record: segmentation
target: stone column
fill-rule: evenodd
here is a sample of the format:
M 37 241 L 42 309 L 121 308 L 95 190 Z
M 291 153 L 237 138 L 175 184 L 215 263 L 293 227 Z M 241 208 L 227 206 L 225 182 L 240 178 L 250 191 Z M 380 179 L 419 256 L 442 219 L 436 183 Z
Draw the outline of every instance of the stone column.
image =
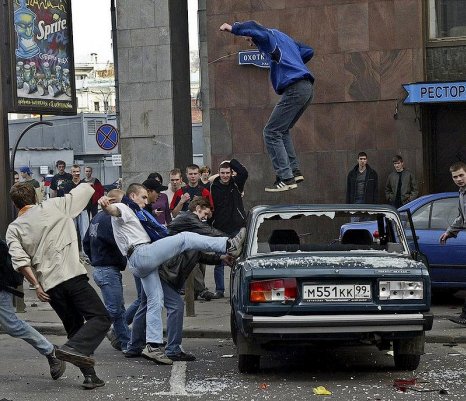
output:
M 121 147 L 124 185 L 133 182 L 142 182 L 150 172 L 158 171 L 168 179 L 168 171 L 174 167 L 184 168 L 192 162 L 192 145 L 190 92 L 188 25 L 187 0 L 117 0 L 116 7 L 117 14 L 118 62 Z

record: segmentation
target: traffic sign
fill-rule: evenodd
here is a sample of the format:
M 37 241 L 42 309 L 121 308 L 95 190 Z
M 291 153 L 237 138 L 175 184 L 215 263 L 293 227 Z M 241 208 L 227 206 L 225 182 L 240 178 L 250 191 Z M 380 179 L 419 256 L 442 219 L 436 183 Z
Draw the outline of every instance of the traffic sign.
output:
M 96 141 L 98 146 L 104 150 L 109 151 L 115 148 L 118 144 L 119 136 L 117 129 L 113 126 L 109 124 L 102 124 L 98 129 L 96 133 Z

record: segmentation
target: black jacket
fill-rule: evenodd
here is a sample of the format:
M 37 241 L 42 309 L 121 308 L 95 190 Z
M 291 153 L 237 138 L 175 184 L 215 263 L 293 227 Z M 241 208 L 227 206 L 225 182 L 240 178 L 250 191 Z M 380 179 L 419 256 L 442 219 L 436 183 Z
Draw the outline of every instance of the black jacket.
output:
M 174 257 L 162 264 L 159 270 L 160 278 L 177 290 L 182 288 L 187 278 L 198 262 L 201 263 L 216 265 L 220 264 L 220 256 L 216 255 L 206 254 L 199 251 L 186 251 Z M 192 232 L 204 235 L 218 237 L 224 237 L 228 235 L 216 229 L 211 227 L 206 223 L 200 221 L 197 215 L 190 211 L 185 212 L 180 212 L 176 218 L 168 225 L 169 234 L 174 235 L 183 232 Z
M 370 204 L 374 204 L 378 202 L 378 176 L 375 170 L 373 170 L 367 163 L 366 167 L 365 188 L 365 198 L 364 203 Z M 349 173 L 347 179 L 347 184 L 346 203 L 353 204 L 356 196 L 356 181 L 359 168 L 358 163 Z
M 24 279 L 23 275 L 15 271 L 12 265 L 11 260 L 6 242 L 0 239 L 0 291 L 4 291 L 9 292 L 17 296 L 24 297 L 24 294 L 16 289 L 16 287 L 22 284 Z
M 101 211 L 91 220 L 89 228 L 83 240 L 83 250 L 90 259 L 92 266 L 110 266 L 118 268 L 120 270 L 124 270 L 127 263 L 126 257 L 122 255 L 115 241 L 111 221 L 111 216 L 102 211 Z
M 241 228 L 245 226 L 246 213 L 245 212 L 242 199 L 242 193 L 244 190 L 244 186 L 248 177 L 248 172 L 244 166 L 235 159 L 230 160 L 231 169 L 238 174 L 231 179 L 227 185 L 222 184 L 219 177 L 214 180 L 211 186 L 211 194 L 213 201 L 214 209 L 211 221 L 212 226 L 229 234 L 236 233 Z

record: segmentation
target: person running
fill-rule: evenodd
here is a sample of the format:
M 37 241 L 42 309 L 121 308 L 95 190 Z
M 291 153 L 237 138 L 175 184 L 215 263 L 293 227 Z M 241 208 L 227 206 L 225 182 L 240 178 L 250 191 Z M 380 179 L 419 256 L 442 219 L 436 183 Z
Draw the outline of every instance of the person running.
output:
M 305 64 L 314 56 L 314 51 L 311 47 L 297 42 L 292 38 L 279 30 L 265 27 L 254 20 L 244 22 L 236 22 L 232 25 L 224 22 L 220 27 L 220 31 L 229 32 L 238 36 L 244 36 L 251 46 L 255 45 L 269 63 L 271 83 L 276 93 L 281 96 L 272 113 L 263 131 L 264 140 L 276 174 L 276 179 L 273 185 L 265 188 L 265 192 L 279 192 L 297 188 L 297 183 L 304 181 L 291 137 L 289 131 L 295 124 L 312 101 L 314 77 Z

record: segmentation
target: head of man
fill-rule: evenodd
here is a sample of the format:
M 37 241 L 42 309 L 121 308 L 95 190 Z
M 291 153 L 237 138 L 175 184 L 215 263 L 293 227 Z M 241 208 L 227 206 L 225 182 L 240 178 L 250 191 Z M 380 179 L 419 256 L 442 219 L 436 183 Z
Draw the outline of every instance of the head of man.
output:
M 399 155 L 395 155 L 393 158 L 393 164 L 396 171 L 397 172 L 402 172 L 404 169 L 404 165 L 403 158 Z
M 76 164 L 74 164 L 71 168 L 71 174 L 73 178 L 72 178 L 74 183 L 78 183 L 81 180 L 80 175 L 80 166 Z
M 89 180 L 90 179 L 91 179 L 93 171 L 92 167 L 88 166 L 86 166 L 84 170 L 85 178 Z
M 19 182 L 20 176 L 19 178 L 19 173 L 16 171 L 15 170 L 13 176 L 14 180 L 14 184 L 18 182 Z
M 364 152 L 360 152 L 358 155 L 358 162 L 359 170 L 361 171 L 365 170 L 367 163 L 367 154 Z
M 451 172 L 452 178 L 454 182 L 459 188 L 463 190 L 466 189 L 466 163 L 462 162 L 457 162 L 452 165 L 449 170 Z
M 157 172 L 152 172 L 154 173 L 150 173 L 147 178 L 149 181 L 149 179 L 153 179 L 159 181 L 162 185 L 163 183 L 163 179 L 161 175 Z
M 160 192 L 167 189 L 167 187 L 160 184 L 160 182 L 154 179 L 147 179 L 141 184 L 146 188 L 148 195 L 148 203 L 152 203 L 156 201 L 158 199 Z
M 121 202 L 122 199 L 125 194 L 125 192 L 119 189 L 113 189 L 109 191 L 107 195 L 110 199 L 110 203 L 117 203 Z
M 58 169 L 58 174 L 62 175 L 65 172 L 66 164 L 63 160 L 58 160 L 56 163 L 57 171 Z
M 141 184 L 133 183 L 134 184 L 130 184 L 126 192 L 126 195 L 133 201 L 142 209 L 147 205 L 148 201 L 148 193 L 145 187 Z
M 192 201 L 190 202 L 189 207 L 188 207 L 190 211 L 197 215 L 200 220 L 202 221 L 206 221 L 211 215 L 211 206 L 209 200 L 206 199 L 201 197 L 197 197 Z
M 219 166 L 219 174 L 220 182 L 223 184 L 227 185 L 230 181 L 232 176 L 232 172 L 229 161 L 223 161 Z
M 199 170 L 199 166 L 195 164 L 192 164 L 186 167 L 186 174 L 188 181 L 188 185 L 192 187 L 193 187 L 197 186 L 199 181 L 200 175 Z
M 211 171 L 209 167 L 208 166 L 204 166 L 199 169 L 200 176 L 201 174 L 201 179 L 203 182 L 207 182 L 209 177 L 211 173 Z
M 24 166 L 20 168 L 20 173 L 23 180 L 29 180 L 31 178 L 32 174 L 32 173 L 31 169 L 27 166 Z
M 28 205 L 32 205 L 36 203 L 36 192 L 33 186 L 28 183 L 22 182 L 18 182 L 11 187 L 10 192 L 10 197 L 16 208 L 21 209 Z
M 181 170 L 177 168 L 173 169 L 169 172 L 170 183 L 171 189 L 174 192 L 181 188 L 182 185 Z

